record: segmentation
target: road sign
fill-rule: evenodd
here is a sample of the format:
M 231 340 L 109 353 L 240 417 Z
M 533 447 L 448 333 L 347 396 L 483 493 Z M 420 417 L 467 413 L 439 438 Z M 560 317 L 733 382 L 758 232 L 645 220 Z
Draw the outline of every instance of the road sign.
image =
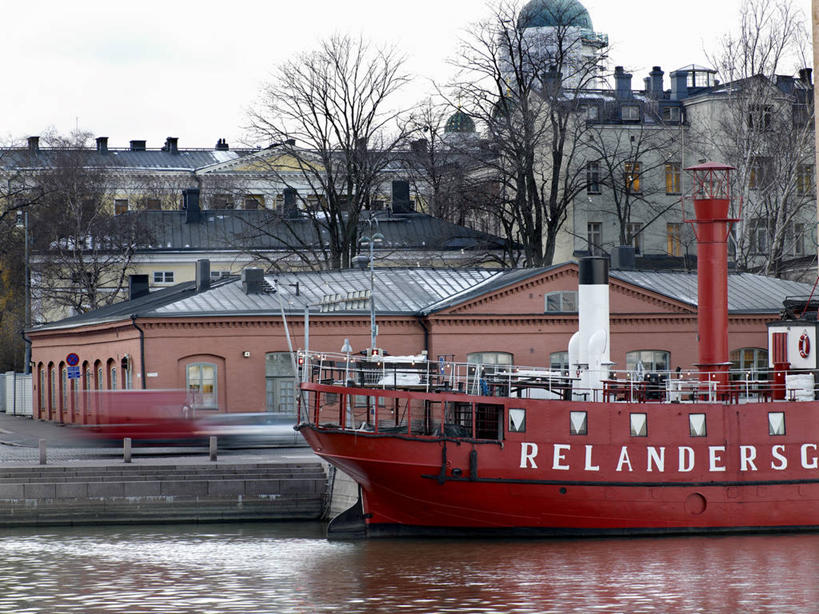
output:
M 67 379 L 80 379 L 81 375 L 79 366 L 67 366 Z
M 67 355 L 66 360 L 67 364 L 70 366 L 77 366 L 79 363 L 80 358 L 79 358 L 78 354 L 72 352 Z

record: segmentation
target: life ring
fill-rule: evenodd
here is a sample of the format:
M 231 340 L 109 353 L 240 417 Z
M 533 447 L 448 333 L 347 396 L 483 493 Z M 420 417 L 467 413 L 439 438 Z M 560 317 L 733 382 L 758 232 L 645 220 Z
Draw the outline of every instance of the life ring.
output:
M 799 353 L 802 358 L 807 358 L 810 354 L 811 347 L 810 346 L 810 339 L 807 332 L 803 332 L 799 338 L 798 347 Z

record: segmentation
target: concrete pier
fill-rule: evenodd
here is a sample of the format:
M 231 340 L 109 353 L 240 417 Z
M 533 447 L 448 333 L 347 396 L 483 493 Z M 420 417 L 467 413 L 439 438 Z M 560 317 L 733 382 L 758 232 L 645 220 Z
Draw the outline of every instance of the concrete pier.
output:
M 0 526 L 28 526 L 184 522 L 207 522 L 320 519 L 326 510 L 328 480 L 321 462 L 281 462 L 263 463 L 211 462 L 205 457 L 202 461 L 165 463 L 158 461 L 147 464 L 109 464 L 0 467 Z

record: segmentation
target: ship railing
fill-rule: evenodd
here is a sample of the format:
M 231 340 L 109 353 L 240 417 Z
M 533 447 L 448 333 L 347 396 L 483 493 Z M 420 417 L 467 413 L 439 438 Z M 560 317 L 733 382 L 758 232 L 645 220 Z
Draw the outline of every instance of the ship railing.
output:
M 583 369 L 562 369 L 434 360 L 430 360 L 423 354 L 411 356 L 373 356 L 320 352 L 299 352 L 299 363 L 304 365 L 303 380 L 321 383 L 375 389 L 433 392 L 448 391 L 478 396 L 618 402 L 649 402 L 682 403 L 722 402 L 739 403 L 781 400 L 806 400 L 814 398 L 813 376 L 808 376 L 810 381 L 798 382 L 796 377 L 788 377 L 796 383 L 785 384 L 772 369 L 734 370 L 712 373 L 689 370 L 674 370 L 637 368 L 626 370 L 605 369 L 589 379 Z

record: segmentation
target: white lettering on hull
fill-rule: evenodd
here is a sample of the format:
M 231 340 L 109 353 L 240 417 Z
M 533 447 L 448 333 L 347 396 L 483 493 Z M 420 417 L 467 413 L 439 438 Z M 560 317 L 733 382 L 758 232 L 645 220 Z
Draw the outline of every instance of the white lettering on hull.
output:
M 608 466 L 618 472 L 636 472 L 632 458 L 638 461 L 636 469 L 654 473 L 691 473 L 705 462 L 709 473 L 724 473 L 730 468 L 744 473 L 759 471 L 759 467 L 768 467 L 775 471 L 785 471 L 789 465 L 789 455 L 795 463 L 797 455 L 801 468 L 807 470 L 819 470 L 819 444 L 812 443 L 790 445 L 778 444 L 770 447 L 750 445 L 726 446 L 707 446 L 707 460 L 703 454 L 698 455 L 692 446 L 677 446 L 677 465 L 666 470 L 666 447 L 645 446 L 643 455 L 637 446 L 621 446 L 615 463 L 609 460 Z M 597 472 L 602 469 L 596 449 L 604 446 L 585 445 L 583 453 L 575 452 L 570 444 L 554 443 L 552 447 L 552 471 L 570 471 L 575 463 L 583 462 L 583 472 Z M 520 469 L 538 469 L 537 460 L 540 450 L 539 444 L 532 442 L 522 442 L 520 452 Z M 673 457 L 673 448 L 668 452 Z M 646 460 L 643 467 L 641 457 Z

